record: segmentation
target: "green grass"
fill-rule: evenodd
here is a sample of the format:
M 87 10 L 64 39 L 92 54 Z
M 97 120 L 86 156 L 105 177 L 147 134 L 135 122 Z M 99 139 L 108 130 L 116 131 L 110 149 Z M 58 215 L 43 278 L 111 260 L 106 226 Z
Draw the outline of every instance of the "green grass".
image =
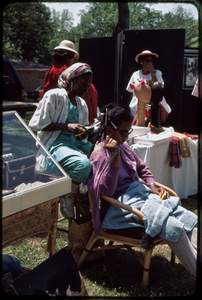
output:
M 152 256 L 148 288 L 144 289 L 141 284 L 142 278 L 142 267 L 128 251 L 124 249 L 109 250 L 105 252 L 105 257 L 99 260 L 85 263 L 81 266 L 80 271 L 84 280 L 87 291 L 89 296 L 93 297 L 97 296 L 102 297 L 133 297 L 138 296 L 142 297 L 189 296 L 195 292 L 195 278 L 188 273 L 177 257 L 174 264 L 170 263 L 170 259 L 171 251 L 168 245 L 164 244 L 155 248 Z M 21 260 L 21 265 L 32 269 L 48 258 L 49 254 L 46 250 L 47 234 L 43 233 L 30 237 L 13 245 L 3 249 L 3 253 L 16 257 Z M 57 231 L 56 250 L 57 251 L 68 245 L 68 234 L 60 231 Z M 182 200 L 182 205 L 197 214 L 197 195 Z M 68 229 L 68 221 L 64 220 L 57 225 L 64 229 Z M 137 252 L 144 258 L 144 251 L 137 247 Z M 60 211 L 58 216 L 61 217 Z

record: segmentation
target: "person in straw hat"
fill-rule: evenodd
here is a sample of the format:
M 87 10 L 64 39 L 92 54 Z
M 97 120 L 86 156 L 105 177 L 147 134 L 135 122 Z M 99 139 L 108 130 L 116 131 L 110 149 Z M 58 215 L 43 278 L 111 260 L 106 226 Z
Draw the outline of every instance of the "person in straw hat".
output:
M 154 69 L 153 63 L 154 63 L 157 58 L 158 60 L 158 54 L 152 52 L 148 50 L 145 50 L 135 56 L 135 61 L 141 65 L 141 69 L 133 73 L 130 79 L 126 88 L 127 91 L 131 93 L 131 101 L 129 105 L 131 114 L 133 117 L 138 114 L 137 113 L 137 108 L 138 100 L 135 94 L 134 90 L 131 89 L 130 85 L 131 83 L 135 84 L 135 85 L 139 83 L 139 80 L 143 79 L 147 78 L 145 79 L 151 80 L 155 82 L 158 81 L 164 88 L 164 81 L 162 77 L 162 73 L 160 70 Z M 165 122 L 168 117 L 168 115 L 171 111 L 170 107 L 166 101 L 164 95 L 160 104 L 160 110 L 161 122 Z
M 51 89 L 56 88 L 58 88 L 58 78 L 59 76 L 62 72 L 73 64 L 75 60 L 79 58 L 79 55 L 75 48 L 75 44 L 72 42 L 68 40 L 64 40 L 58 45 L 60 46 L 55 47 L 53 52 L 51 55 L 54 62 L 54 64 L 49 70 L 46 74 L 44 79 L 43 86 L 44 93 Z
M 43 86 L 43 93 L 47 92 L 49 90 L 54 88 L 58 88 L 58 79 L 61 73 L 72 65 L 75 61 L 79 59 L 79 54 L 76 50 L 75 48 L 75 44 L 71 41 L 67 40 L 63 40 L 59 45 L 55 47 L 53 52 L 51 56 L 54 62 L 54 64 L 49 70 L 46 74 L 44 79 Z M 97 118 L 98 93 L 96 89 L 92 83 L 90 87 L 88 90 L 84 96 L 83 94 L 83 99 L 85 100 L 88 107 L 89 113 L 89 124 L 90 124 L 94 123 L 94 119 Z

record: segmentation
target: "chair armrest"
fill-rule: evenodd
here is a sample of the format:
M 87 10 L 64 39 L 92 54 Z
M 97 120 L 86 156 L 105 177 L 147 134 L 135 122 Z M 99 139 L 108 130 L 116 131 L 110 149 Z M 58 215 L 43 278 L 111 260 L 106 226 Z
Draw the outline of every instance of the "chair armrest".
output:
M 159 187 L 161 187 L 165 189 L 167 191 L 172 195 L 178 197 L 177 193 L 176 193 L 171 189 L 166 186 L 159 183 L 155 181 L 155 185 Z
M 143 219 L 145 216 L 142 212 L 136 209 L 117 200 L 111 197 L 107 196 L 103 194 L 102 193 L 101 198 L 102 198 L 108 202 L 116 206 L 124 209 L 130 212 L 135 214 L 136 215 L 144 222 Z M 155 182 L 156 186 L 164 188 L 167 191 L 172 195 L 178 197 L 178 195 L 171 189 L 166 186 L 163 185 L 157 182 Z
M 102 198 L 112 204 L 119 207 L 124 209 L 130 212 L 135 214 L 136 215 L 144 222 L 143 219 L 145 216 L 142 212 L 134 208 L 119 201 L 113 198 L 102 194 L 101 197 Z

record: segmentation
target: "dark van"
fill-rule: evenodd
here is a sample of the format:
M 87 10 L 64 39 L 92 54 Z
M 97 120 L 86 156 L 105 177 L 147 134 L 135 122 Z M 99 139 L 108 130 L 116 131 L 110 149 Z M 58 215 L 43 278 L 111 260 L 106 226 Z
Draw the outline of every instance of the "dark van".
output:
M 22 102 L 25 100 L 25 96 L 26 94 L 24 90 L 24 87 L 15 69 L 9 59 L 4 56 L 3 57 L 3 100 L 10 101 L 18 101 Z

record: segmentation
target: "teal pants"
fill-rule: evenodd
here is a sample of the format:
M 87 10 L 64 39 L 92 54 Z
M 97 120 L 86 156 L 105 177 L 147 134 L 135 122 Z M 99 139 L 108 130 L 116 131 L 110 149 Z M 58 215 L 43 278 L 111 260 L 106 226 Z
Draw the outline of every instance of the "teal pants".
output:
M 76 146 L 75 144 L 70 146 L 65 145 L 61 143 L 55 144 L 50 147 L 49 151 L 54 158 L 61 166 L 70 177 L 73 181 L 81 183 L 86 183 L 87 180 L 91 170 L 91 166 L 92 166 L 86 154 L 91 147 L 93 145 L 89 142 L 85 143 L 78 141 Z M 49 159 L 48 163 L 48 167 L 52 167 L 52 163 Z

